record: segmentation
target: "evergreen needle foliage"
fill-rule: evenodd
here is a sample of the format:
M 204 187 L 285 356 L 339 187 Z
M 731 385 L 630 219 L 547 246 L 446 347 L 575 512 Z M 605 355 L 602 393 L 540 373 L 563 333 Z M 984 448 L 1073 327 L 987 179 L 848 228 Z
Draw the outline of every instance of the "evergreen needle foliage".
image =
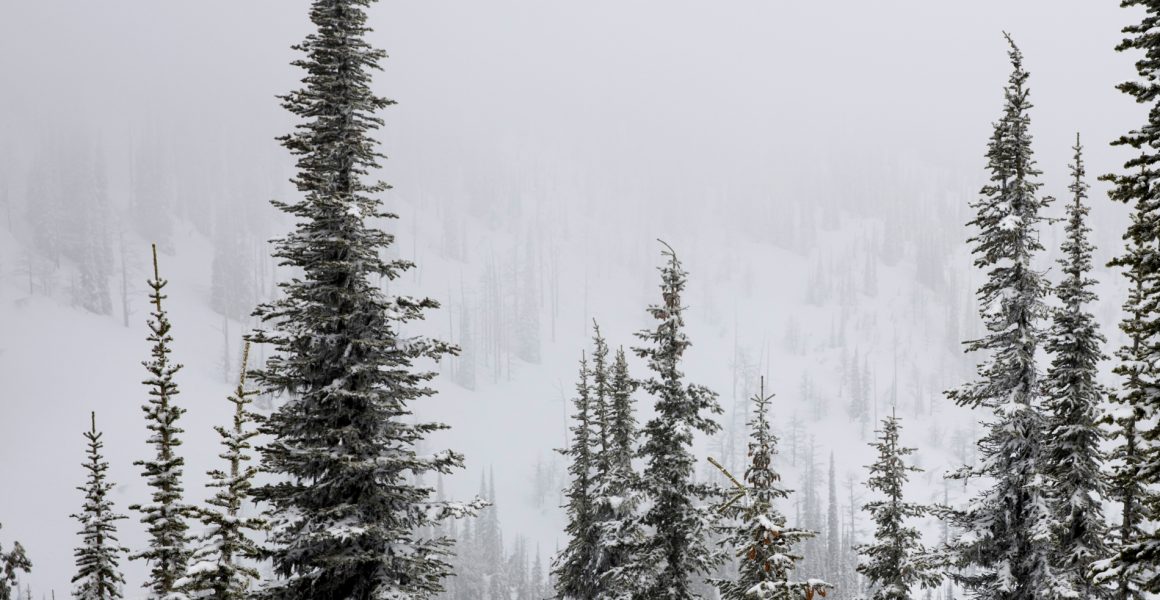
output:
M 1054 560 L 1056 569 L 1083 598 L 1105 595 L 1106 590 L 1095 585 L 1089 572 L 1094 562 L 1108 558 L 1107 528 L 1101 500 L 1106 494 L 1103 473 L 1104 456 L 1100 447 L 1104 437 L 1098 423 L 1104 393 L 1097 381 L 1099 362 L 1105 358 L 1102 348 L 1105 341 L 1089 308 L 1098 298 L 1092 289 L 1096 282 L 1090 276 L 1093 246 L 1088 240 L 1090 229 L 1085 222 L 1090 209 L 1085 204 L 1087 185 L 1080 141 L 1077 134 L 1071 173 L 1072 201 L 1068 204 L 1065 237 L 1059 262 L 1065 278 L 1055 291 L 1061 305 L 1052 312 L 1053 319 L 1045 347 L 1053 356 L 1046 383 L 1049 412 L 1048 436 L 1045 441 L 1046 476 L 1054 483 L 1053 510 L 1059 523 Z
M 866 487 L 879 493 L 884 498 L 863 505 L 863 510 L 869 512 L 875 525 L 875 543 L 862 545 L 857 549 L 866 559 L 858 567 L 858 571 L 871 580 L 872 600 L 909 600 L 911 590 L 917 586 L 933 588 L 943 580 L 938 572 L 939 562 L 921 543 L 921 535 L 917 528 L 907 525 L 907 520 L 927 516 L 929 507 L 905 501 L 903 494 L 910 472 L 922 472 L 916 467 L 906 464 L 905 458 L 916 451 L 899 444 L 900 420 L 893 415 L 884 419 L 877 442 L 869 444 L 878 451 L 878 460 L 868 467 L 870 474 Z
M 759 391 L 753 398 L 753 415 L 747 424 L 749 428 L 748 461 L 743 482 L 739 482 L 730 473 L 724 472 L 737 488 L 737 494 L 718 509 L 727 517 L 722 544 L 740 560 L 736 579 L 713 581 L 724 600 L 795 600 L 813 597 L 815 593 L 825 596 L 831 585 L 819 579 L 795 580 L 792 576 L 796 564 L 802 557 L 795 553 L 795 546 L 816 536 L 816 532 L 787 526 L 787 520 L 774 504 L 788 497 L 791 492 L 780 485 L 780 476 L 772 467 L 772 459 L 777 450 L 777 438 L 772 431 L 768 413 L 772 395 L 765 395 L 763 377 Z
M 247 533 L 266 530 L 266 519 L 259 517 L 245 517 L 242 513 L 250 497 L 257 468 L 250 464 L 251 441 L 258 433 L 254 425 L 262 419 L 248 408 L 257 392 L 245 388 L 250 345 L 247 341 L 243 349 L 238 385 L 228 400 L 235 406 L 231 428 L 215 426 L 225 451 L 218 456 L 228 464 L 227 470 L 216 469 L 209 472 L 211 482 L 209 486 L 218 490 L 207 502 L 208 506 L 198 510 L 198 516 L 206 528 L 200 540 L 201 545 L 194 553 L 186 587 L 191 598 L 211 598 L 215 600 L 243 600 L 260 574 L 252 562 L 262 557 L 261 548 Z
M 0 545 L 0 600 L 11 600 L 12 588 L 16 586 L 19 572 L 30 573 L 32 565 L 22 545 L 18 542 L 13 542 L 13 548 L 6 553 Z
M 685 383 L 681 365 L 685 352 L 691 344 L 685 333 L 681 298 L 688 277 L 674 251 L 665 244 L 666 265 L 660 267 L 662 303 L 649 306 L 648 311 L 657 322 L 655 328 L 636 333 L 643 344 L 633 350 L 646 361 L 651 376 L 640 382 L 640 386 L 655 399 L 655 417 L 645 424 L 640 452 L 646 463 L 640 484 L 649 502 L 642 521 L 649 532 L 638 560 L 651 571 L 646 577 L 644 597 L 683 600 L 696 597 L 692 585 L 696 576 L 709 574 L 722 558 L 709 544 L 707 538 L 716 517 L 708 502 L 714 491 L 712 486 L 695 481 L 692 447 L 695 431 L 710 436 L 720 429 L 713 416 L 722 413 L 716 393 L 703 386 Z
M 1121 83 L 1118 89 L 1149 108 L 1146 123 L 1115 140 L 1112 144 L 1132 149 L 1136 154 L 1124 164 L 1123 172 L 1104 177 L 1112 183 L 1111 199 L 1131 205 L 1130 222 L 1124 235 L 1125 251 L 1108 265 L 1122 268 L 1130 288 L 1120 328 L 1128 337 L 1126 344 L 1117 350 L 1115 372 L 1121 379 L 1120 391 L 1110 396 L 1115 408 L 1105 417 L 1113 443 L 1109 456 L 1112 471 L 1108 484 L 1109 495 L 1121 504 L 1121 515 L 1115 531 L 1117 549 L 1112 559 L 1096 562 L 1097 581 L 1112 583 L 1116 600 L 1135 600 L 1144 597 L 1143 592 L 1160 592 L 1160 572 L 1153 567 L 1160 558 L 1160 533 L 1147 524 L 1160 512 L 1155 486 L 1160 480 L 1160 432 L 1156 423 L 1158 398 L 1156 390 L 1160 382 L 1156 369 L 1160 348 L 1155 339 L 1160 332 L 1160 278 L 1156 277 L 1160 264 L 1160 206 L 1154 197 L 1160 181 L 1160 92 L 1155 83 L 1160 70 L 1160 2 L 1153 0 L 1122 0 L 1121 7 L 1143 9 L 1141 20 L 1122 29 L 1125 36 L 1115 50 L 1143 53 L 1134 60 L 1138 78 Z
M 612 364 L 607 363 L 608 347 L 598 327 L 594 326 L 594 348 L 592 367 L 582 356 L 574 408 L 571 445 L 561 452 L 571 459 L 569 468 L 570 484 L 566 491 L 569 543 L 557 558 L 553 571 L 558 597 L 570 599 L 631 599 L 641 592 L 641 567 L 637 559 L 643 533 L 638 508 L 642 501 L 639 487 L 639 476 L 633 469 L 632 461 L 637 435 L 631 395 L 635 385 L 629 376 L 624 351 L 619 349 Z
M 143 474 L 152 490 L 150 503 L 131 505 L 131 509 L 141 512 L 141 521 L 148 527 L 149 547 L 131 556 L 134 560 L 143 559 L 150 563 L 151 569 L 146 585 L 150 598 L 165 600 L 186 598 L 179 585 L 185 575 L 190 554 L 187 521 L 192 509 L 183 502 L 183 488 L 181 482 L 185 458 L 176 453 L 181 444 L 180 435 L 184 431 L 176 424 L 185 411 L 173 401 L 179 390 L 173 378 L 182 365 L 171 362 L 172 327 L 163 305 L 164 291 L 167 281 L 160 278 L 157 257 L 157 249 L 155 244 L 152 249 L 153 263 L 153 278 L 148 281 L 153 311 L 148 322 L 152 360 L 143 363 L 150 377 L 143 383 L 149 388 L 149 399 L 143 408 L 151 435 L 148 440 L 157 453 L 152 460 L 135 461 L 135 465 L 144 467 Z
M 87 459 L 83 464 L 87 474 L 85 485 L 77 488 L 85 494 L 81 512 L 70 515 L 81 524 L 80 534 L 83 543 L 73 552 L 76 559 L 77 572 L 71 580 L 74 585 L 73 596 L 79 600 L 112 600 L 122 598 L 122 588 L 125 582 L 120 569 L 120 554 L 130 551 L 118 543 L 116 521 L 128 518 L 114 512 L 112 502 L 108 495 L 115 485 L 107 480 L 108 465 L 101 452 L 103 447 L 102 434 L 97 430 L 94 412 L 91 416 L 91 428 L 83 434 L 88 444 Z
M 1051 512 L 1042 447 L 1047 423 L 1042 404 L 1040 374 L 1035 357 L 1043 335 L 1040 324 L 1047 311 L 1044 301 L 1046 286 L 1032 259 L 1042 250 L 1037 229 L 1044 219 L 1039 213 L 1051 199 L 1038 196 L 1040 174 L 1032 157 L 1027 80 L 1022 54 L 1008 35 L 1009 55 L 1013 69 L 1004 92 L 1004 110 L 994 128 L 987 152 L 990 180 L 973 206 L 977 213 L 970 224 L 978 231 L 971 239 L 976 267 L 986 270 L 986 279 L 977 292 L 986 336 L 966 343 L 969 350 L 986 353 L 975 381 L 947 394 L 960 405 L 994 412 L 979 446 L 981 464 L 958 471 L 957 478 L 983 478 L 992 484 L 952 519 L 962 534 L 951 543 L 954 564 L 960 569 L 956 577 L 983 600 L 1040 600 L 1072 595 L 1073 591 L 1054 573 L 1052 540 L 1056 525 Z
M 601 430 L 593 430 L 594 406 L 590 381 L 592 375 L 586 356 L 582 356 L 576 389 L 570 447 L 562 452 L 571 459 L 569 467 L 570 485 L 565 491 L 567 524 L 565 528 L 570 540 L 558 557 L 553 569 L 557 594 L 561 599 L 590 600 L 598 597 L 598 574 L 596 570 L 596 556 L 599 550 L 592 497 L 592 484 L 595 471 L 594 449 Z
M 393 103 L 371 91 L 371 76 L 386 55 L 368 43 L 367 9 L 373 0 L 313 0 L 309 17 L 315 28 L 297 48 L 304 56 L 293 64 L 305 70 L 304 86 L 282 98 L 284 107 L 301 119 L 294 132 L 280 139 L 297 159 L 296 185 L 302 198 L 275 205 L 296 219 L 294 230 L 276 242 L 275 256 L 297 275 L 280 284 L 280 297 L 255 311 L 264 323 L 251 340 L 272 346 L 274 353 L 256 377 L 268 391 L 287 395 L 262 428 L 272 439 L 262 450 L 262 467 L 274 482 L 255 488 L 255 497 L 269 504 L 272 513 L 271 556 L 275 579 L 263 590 L 266 598 L 287 600 L 425 598 L 438 593 L 449 570 L 450 537 L 427 538 L 421 535 L 433 522 L 472 512 L 482 501 L 467 504 L 436 501 L 432 489 L 418 482 L 423 475 L 452 472 L 463 465 L 463 456 L 449 450 L 421 456 L 415 446 L 445 424 L 415 421 L 410 404 L 434 394 L 428 383 L 436 373 L 416 368 L 415 362 L 438 359 L 456 350 L 448 343 L 406 333 L 405 327 L 439 305 L 432 299 L 386 295 L 381 286 L 414 266 L 407 260 L 385 258 L 394 239 L 377 224 L 397 216 L 383 211 L 377 195 L 389 186 L 367 180 L 380 158 L 372 132 L 383 124 L 376 112 Z

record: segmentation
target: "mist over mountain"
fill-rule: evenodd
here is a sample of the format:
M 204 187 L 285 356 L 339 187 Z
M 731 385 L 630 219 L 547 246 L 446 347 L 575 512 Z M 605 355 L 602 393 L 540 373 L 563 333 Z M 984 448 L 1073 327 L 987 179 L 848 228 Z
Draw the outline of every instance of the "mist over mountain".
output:
M 1073 149 L 1079 131 L 1084 147 L 1095 299 L 1087 304 L 1110 355 L 1130 340 L 1118 327 L 1131 289 L 1109 260 L 1121 254 L 1132 207 L 1108 200 L 1109 180 L 1136 151 L 1108 143 L 1146 122 L 1149 106 L 1134 103 L 1115 86 L 1136 76 L 1133 54 L 1115 52 L 1123 26 L 1141 21 L 1143 9 L 1090 2 L 859 3 L 697 2 L 433 2 L 390 0 L 367 6 L 367 43 L 386 52 L 368 90 L 398 103 L 374 112 L 384 125 L 366 133 L 386 158 L 365 180 L 386 180 L 392 189 L 371 193 L 396 220 L 350 209 L 369 230 L 392 235 L 375 259 L 415 262 L 392 278 L 367 274 L 369 296 L 431 298 L 440 306 L 391 327 L 399 347 L 428 336 L 459 346 L 455 355 L 414 357 L 414 369 L 434 371 L 433 395 L 414 399 L 397 423 L 445 422 L 410 448 L 425 458 L 447 448 L 463 454 L 464 468 L 408 473 L 407 480 L 465 503 L 477 494 L 493 504 L 472 517 L 422 525 L 422 534 L 457 539 L 446 598 L 539 598 L 556 592 L 552 561 L 569 547 L 573 452 L 579 361 L 592 359 L 594 323 L 635 379 L 651 374 L 640 332 L 656 329 L 668 246 L 689 275 L 680 300 L 689 347 L 679 362 L 683 377 L 718 394 L 720 432 L 697 432 L 689 446 L 697 482 L 732 485 L 707 457 L 742 479 L 751 456 L 752 396 L 769 393 L 769 432 L 779 440 L 770 462 L 791 494 L 769 503 L 793 525 L 822 534 L 803 543 L 796 577 L 826 579 L 841 600 L 871 596 L 881 590 L 856 571 L 857 545 L 874 542 L 875 524 L 862 507 L 881 491 L 865 487 L 883 419 L 895 414 L 913 466 L 904 494 L 914 503 L 962 505 L 988 488 L 981 479 L 947 480 L 948 472 L 981 464 L 977 443 L 994 419 L 986 409 L 958 406 L 943 393 L 971 381 L 990 350 L 965 354 L 963 342 L 988 335 L 976 294 L 989 272 L 973 265 L 976 205 L 989 178 L 988 144 L 1005 111 L 1004 88 L 1012 71 L 1004 30 L 1018 42 L 1028 72 L 1030 139 L 1046 204 L 1033 237 L 1044 247 L 1029 263 L 1052 291 L 1063 281 Z M 297 45 L 316 29 L 307 1 L 175 2 L 41 0 L 0 9 L 0 253 L 0 552 L 19 540 L 34 567 L 18 576 L 17 594 L 67 596 L 73 588 L 86 449 L 93 411 L 102 437 L 120 543 L 137 554 L 154 539 L 130 507 L 151 497 L 139 462 L 154 456 L 145 414 L 153 243 L 165 292 L 179 395 L 185 502 L 202 505 L 216 492 L 206 472 L 223 467 L 218 426 L 231 424 L 244 336 L 263 326 L 253 309 L 277 299 L 304 271 L 271 253 L 301 222 L 273 205 L 309 197 L 291 182 L 302 169 L 276 138 L 302 129 L 279 97 L 303 86 Z M 951 542 L 950 517 L 928 511 L 910 520 L 929 547 Z M 122 558 L 124 598 L 145 598 L 153 564 Z M 639 386 L 632 394 L 639 426 L 658 418 L 656 398 Z M 253 411 L 268 418 L 295 395 L 267 390 L 254 398 Z M 952 598 L 970 586 L 958 581 L 903 592 Z M 1117 358 L 1098 363 L 1099 382 L 1115 392 Z M 270 344 L 254 344 L 249 359 L 255 370 L 278 354 Z M 1042 343 L 1034 350 L 1041 373 L 1052 363 Z M 1109 523 L 1121 517 L 1111 497 L 1103 498 Z M 286 475 L 265 470 L 255 480 L 260 487 Z M 255 562 L 263 580 L 277 578 L 268 563 Z M 253 442 L 260 447 L 278 438 L 267 430 Z M 241 514 L 258 515 L 262 507 L 247 500 Z M 695 593 L 718 593 L 700 578 Z

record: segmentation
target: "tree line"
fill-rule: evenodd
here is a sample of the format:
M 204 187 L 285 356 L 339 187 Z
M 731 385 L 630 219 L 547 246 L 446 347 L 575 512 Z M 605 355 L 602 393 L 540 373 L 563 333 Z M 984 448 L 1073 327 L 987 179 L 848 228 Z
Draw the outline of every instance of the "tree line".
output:
M 395 240 L 375 224 L 393 218 L 376 196 L 390 187 L 370 177 L 382 157 L 371 134 L 383 123 L 377 113 L 394 103 L 372 92 L 372 75 L 386 55 L 366 41 L 368 0 L 314 0 L 309 16 L 316 29 L 298 46 L 304 86 L 283 97 L 283 104 L 301 123 L 279 141 L 296 157 L 298 200 L 273 204 L 295 220 L 291 232 L 275 241 L 273 257 L 296 275 L 278 284 L 279 296 L 254 310 L 260 324 L 246 339 L 271 350 L 265 364 L 250 370 L 244 351 L 231 422 L 219 427 L 222 466 L 209 473 L 215 493 L 202 507 L 184 501 L 179 365 L 170 359 L 173 329 L 154 245 L 144 409 L 153 455 L 136 463 L 150 489 L 148 501 L 130 505 L 148 531 L 148 547 L 133 553 L 118 542 L 117 522 L 128 518 L 114 508 L 95 414 L 84 436 L 87 444 L 74 593 L 79 599 L 104 600 L 123 597 L 122 558 L 148 562 L 147 596 L 162 599 L 427 598 L 445 592 L 455 573 L 455 519 L 480 512 L 495 496 L 493 487 L 467 503 L 452 501 L 421 481 L 462 469 L 463 456 L 451 450 L 420 454 L 421 441 L 446 425 L 414 420 L 411 406 L 435 393 L 419 361 L 456 356 L 458 346 L 405 331 L 439 303 L 429 298 L 390 294 L 382 286 L 415 266 L 386 252 Z M 965 345 L 982 358 L 975 377 L 946 396 L 984 415 L 977 462 L 947 476 L 983 483 L 965 506 L 921 505 L 904 497 L 913 449 L 901 445 L 900 420 L 894 413 L 879 424 L 866 486 L 876 497 L 862 507 L 876 527 L 871 541 L 856 546 L 864 591 L 877 600 L 900 600 L 948 580 L 987 600 L 1130 599 L 1160 592 L 1160 533 L 1153 527 L 1160 469 L 1155 406 L 1160 325 L 1160 203 L 1154 202 L 1160 143 L 1160 109 L 1150 110 L 1147 123 L 1113 142 L 1138 151 L 1119 174 L 1107 175 L 1114 199 L 1132 206 L 1123 253 L 1113 261 L 1131 284 L 1121 326 L 1129 342 L 1114 353 L 1121 386 L 1107 390 L 1096 381 L 1106 342 L 1089 309 L 1095 297 L 1083 148 L 1077 135 L 1071 167 L 1059 282 L 1049 282 L 1036 262 L 1050 198 L 1042 194 L 1030 133 L 1028 74 L 1019 47 L 1007 36 L 1012 69 L 986 154 L 989 180 L 973 204 L 971 251 L 985 279 L 976 292 L 985 331 Z M 722 410 L 716 392 L 687 380 L 683 368 L 689 346 L 682 298 L 689 277 L 673 248 L 664 245 L 659 301 L 646 308 L 653 321 L 629 351 L 645 364 L 646 376 L 632 377 L 624 349 L 613 351 L 596 325 L 592 349 L 580 362 L 568 445 L 567 543 L 551 563 L 550 578 L 518 548 L 504 571 L 520 573 L 517 584 L 462 580 L 481 598 L 541 595 L 573 599 L 802 598 L 839 593 L 855 579 L 829 582 L 808 571 L 801 550 L 818 532 L 792 523 L 779 507 L 791 494 L 772 465 L 780 441 L 772 429 L 779 416 L 762 380 L 746 416 L 745 460 L 715 461 L 725 485 L 697 476 L 696 437 L 719 434 Z M 1117 49 L 1143 51 L 1137 78 L 1118 87 L 1140 103 L 1160 108 L 1155 78 L 1160 67 L 1160 3 L 1126 0 L 1147 10 Z M 495 517 L 484 517 L 464 537 L 493 564 L 504 560 Z M 0 555 L 0 598 L 9 598 L 18 573 L 32 566 L 19 543 Z M 912 521 L 929 514 L 943 519 L 950 533 L 937 545 L 925 545 Z M 111 249 L 71 249 L 64 239 L 42 241 L 61 252 L 90 256 L 94 273 L 106 273 Z M 501 354 L 537 355 L 534 330 L 491 355 L 498 377 Z M 283 396 L 270 415 L 262 418 L 249 408 L 258 391 Z M 834 503 L 830 504 L 826 548 L 842 547 Z M 640 392 L 653 400 L 653 417 L 639 424 L 633 397 Z M 866 422 L 865 394 L 856 392 L 850 417 Z M 528 275 L 516 304 L 532 302 L 536 285 Z M 110 312 L 111 300 L 87 292 L 95 312 Z M 1104 497 L 1121 507 L 1115 524 L 1104 517 Z M 103 202 L 99 182 L 86 184 L 96 211 Z M 205 526 L 202 536 L 190 534 L 195 521 Z

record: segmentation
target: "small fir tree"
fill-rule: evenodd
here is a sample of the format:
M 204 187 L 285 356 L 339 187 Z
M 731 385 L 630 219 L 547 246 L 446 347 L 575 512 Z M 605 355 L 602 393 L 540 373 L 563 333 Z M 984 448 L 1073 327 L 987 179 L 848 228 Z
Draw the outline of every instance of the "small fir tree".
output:
M 262 419 L 248 408 L 257 392 L 245 387 L 250 346 L 247 342 L 243 348 L 238 385 L 228 401 L 235 407 L 231 427 L 215 426 L 225 451 L 218 456 L 227 463 L 227 470 L 216 469 L 208 472 L 211 482 L 207 485 L 218 490 L 207 502 L 208 506 L 198 511 L 198 517 L 206 528 L 200 540 L 201 545 L 193 554 L 188 587 L 190 598 L 211 598 L 215 600 L 243 600 L 260 575 L 251 562 L 262 558 L 261 549 L 248 533 L 266 530 L 266 519 L 259 517 L 247 517 L 242 514 L 249 500 L 257 468 L 250 464 L 251 440 L 258 434 L 255 425 Z
M 825 596 L 831 586 L 820 579 L 797 580 L 793 576 L 797 563 L 802 557 L 795 553 L 795 546 L 816 536 L 817 532 L 789 527 L 786 518 L 776 507 L 776 503 L 789 497 L 790 491 L 780 485 L 780 476 L 772 467 L 773 456 L 776 452 L 778 438 L 773 434 L 769 420 L 769 406 L 773 395 L 764 395 L 764 377 L 757 393 L 753 398 L 754 410 L 748 424 L 750 432 L 749 460 L 742 483 L 722 467 L 718 467 L 737 488 L 737 493 L 718 509 L 726 515 L 722 545 L 732 550 L 739 561 L 737 579 L 714 581 L 723 600 L 789 600 L 812 599 L 815 593 Z
M 598 550 L 597 531 L 594 526 L 594 511 L 592 499 L 592 487 L 595 471 L 594 438 L 599 436 L 599 430 L 593 431 L 593 410 L 594 406 L 590 381 L 592 375 L 586 356 L 581 356 L 579 377 L 573 402 L 574 408 L 571 444 L 563 453 L 571 459 L 569 469 L 570 483 L 565 493 L 567 500 L 565 509 L 568 521 L 565 530 L 569 537 L 569 542 L 557 557 L 553 570 L 557 595 L 568 600 L 588 600 L 597 598 L 598 587 L 595 563 Z
M 112 501 L 107 494 L 115 485 L 107 480 L 108 465 L 102 454 L 102 433 L 97 430 L 95 423 L 95 413 L 91 413 L 91 429 L 83 434 L 88 443 L 87 458 L 83 465 L 87 473 L 85 485 L 77 488 L 85 494 L 81 512 L 70 515 L 81 524 L 80 534 L 83 543 L 74 551 L 77 570 L 71 581 L 74 585 L 73 596 L 79 600 L 112 600 L 122 598 L 122 588 L 125 582 L 120 567 L 120 556 L 130 551 L 118 543 L 116 521 L 128 518 L 114 511 Z
M 148 548 L 131 556 L 131 560 L 144 559 L 152 566 L 146 582 L 149 597 L 160 600 L 185 599 L 178 585 L 185 575 L 190 555 L 187 520 L 192 509 L 183 502 L 182 474 L 185 459 L 176 452 L 181 444 L 180 435 L 184 431 L 176 424 L 186 410 L 173 402 L 179 391 L 173 377 L 182 367 L 171 361 L 172 326 L 163 305 L 166 281 L 160 278 L 157 257 L 157 247 L 153 245 L 153 278 L 148 282 L 153 310 L 149 322 L 152 360 L 143 363 L 150 377 L 143 383 L 148 387 L 149 400 L 142 406 L 151 434 L 147 442 L 155 448 L 155 457 L 149 460 L 135 461 L 135 465 L 144 467 L 143 475 L 152 491 L 150 503 L 131 505 L 131 509 L 141 512 L 141 521 L 146 525 L 149 538 Z
M 0 600 L 11 600 L 13 588 L 18 585 L 18 572 L 30 573 L 32 565 L 23 546 L 18 542 L 13 542 L 13 548 L 5 553 L 1 544 L 0 547 Z
M 925 517 L 931 510 L 926 506 L 905 501 L 904 488 L 911 472 L 922 472 L 919 468 L 906 464 L 905 457 L 915 452 L 914 448 L 902 447 L 899 442 L 900 427 L 899 420 L 893 414 L 882 421 L 883 427 L 876 442 L 869 444 L 878 451 L 878 460 L 868 467 L 870 474 L 867 487 L 880 495 L 881 499 L 867 503 L 863 507 L 875 524 L 875 543 L 861 545 L 857 549 L 865 558 L 856 569 L 869 580 L 873 592 L 871 600 L 910 600 L 912 589 L 917 586 L 930 589 L 938 586 L 942 579 L 938 571 L 941 566 L 936 558 L 921 544 L 921 534 L 917 528 L 907 525 L 907 520 Z

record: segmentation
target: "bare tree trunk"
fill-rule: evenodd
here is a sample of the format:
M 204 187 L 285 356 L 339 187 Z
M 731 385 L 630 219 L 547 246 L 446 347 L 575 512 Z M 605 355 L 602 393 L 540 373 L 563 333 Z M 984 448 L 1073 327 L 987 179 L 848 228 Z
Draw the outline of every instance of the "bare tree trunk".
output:
M 226 383 L 231 383 L 232 380 L 231 375 L 231 354 L 230 347 L 229 318 L 223 314 L 222 326 L 223 338 L 223 378 Z
M 119 229 L 119 249 L 121 268 L 121 305 L 123 320 L 123 326 L 127 328 L 130 326 L 129 320 L 130 314 L 130 302 L 129 279 L 127 257 L 124 229 L 124 224 L 121 223 Z

